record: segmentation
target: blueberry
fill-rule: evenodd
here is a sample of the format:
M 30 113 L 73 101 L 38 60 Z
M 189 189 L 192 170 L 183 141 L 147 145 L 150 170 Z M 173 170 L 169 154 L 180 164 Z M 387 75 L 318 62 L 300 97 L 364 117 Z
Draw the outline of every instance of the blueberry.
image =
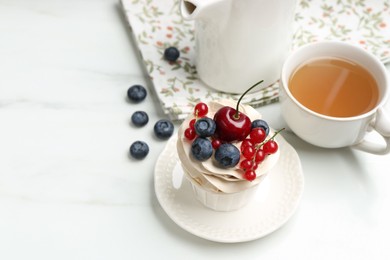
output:
M 127 95 L 130 100 L 137 103 L 140 102 L 145 99 L 147 94 L 146 90 L 143 86 L 139 85 L 134 85 L 130 87 L 127 92 Z
M 174 130 L 174 126 L 172 122 L 170 120 L 164 119 L 160 119 L 162 120 L 157 121 L 154 126 L 154 132 L 157 137 L 161 139 L 167 139 L 172 136 Z
M 216 124 L 215 121 L 210 118 L 206 117 L 205 117 L 197 120 L 194 126 L 195 128 L 195 132 L 196 132 L 198 136 L 204 137 L 208 137 L 212 136 L 215 132 L 216 128 Z
M 136 126 L 140 126 L 139 127 L 143 126 L 147 124 L 149 120 L 147 113 L 143 111 L 137 111 L 132 114 L 131 119 L 132 123 Z
M 149 152 L 149 148 L 147 144 L 145 142 L 141 141 L 135 141 L 130 147 L 130 155 L 134 158 L 139 160 L 145 158 Z
M 208 159 L 212 156 L 213 151 L 213 147 L 212 146 L 211 141 L 206 138 L 202 137 L 197 137 L 193 142 L 191 146 L 191 150 L 192 154 L 195 158 L 196 159 L 200 161 L 204 161 Z
M 252 130 L 254 128 L 263 128 L 266 133 L 266 136 L 268 136 L 270 129 L 267 122 L 263 120 L 259 119 L 252 121 L 252 128 L 251 126 Z
M 215 158 L 216 160 L 222 167 L 229 168 L 233 167 L 237 165 L 240 159 L 240 153 L 239 149 L 235 146 L 229 143 L 223 143 L 225 144 L 221 144 L 219 148 L 215 151 Z
M 165 49 L 164 53 L 164 57 L 166 60 L 174 62 L 175 61 L 179 58 L 180 54 L 180 51 L 175 47 L 167 47 L 169 48 Z

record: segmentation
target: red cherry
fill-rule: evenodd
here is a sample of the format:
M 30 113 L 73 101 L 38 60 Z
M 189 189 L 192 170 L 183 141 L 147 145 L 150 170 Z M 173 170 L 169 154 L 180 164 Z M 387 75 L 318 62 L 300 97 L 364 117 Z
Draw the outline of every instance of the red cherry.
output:
M 266 133 L 264 129 L 262 128 L 255 128 L 251 130 L 250 135 L 251 141 L 252 139 L 254 143 L 260 143 L 264 141 L 266 137 Z
M 246 159 L 242 161 L 241 160 L 240 167 L 242 169 L 252 169 L 253 165 L 253 160 Z
M 247 137 L 251 130 L 251 120 L 244 114 L 231 107 L 225 106 L 218 110 L 214 116 L 214 120 L 216 123 L 216 134 L 221 141 L 229 142 L 236 141 L 242 141 Z
M 265 158 L 266 154 L 262 149 L 258 149 L 256 152 L 255 157 L 255 162 L 259 163 L 263 161 Z
M 197 117 L 203 117 L 207 115 L 208 111 L 208 107 L 205 103 L 201 102 L 197 104 L 194 108 L 194 115 Z
M 184 135 L 188 140 L 192 140 L 196 137 L 196 133 L 194 129 L 190 127 L 188 128 L 184 131 Z
M 211 144 L 212 144 L 213 149 L 216 149 L 214 150 L 218 149 L 221 144 L 221 141 L 217 139 L 213 139 L 215 140 L 212 140 Z
M 267 154 L 273 154 L 277 152 L 278 148 L 278 144 L 272 139 L 268 141 L 263 145 L 262 150 Z
M 254 170 L 246 170 L 244 174 L 244 178 L 249 181 L 254 181 L 252 180 L 256 179 L 256 174 Z
M 216 134 L 221 141 L 231 142 L 232 141 L 242 141 L 247 137 L 251 130 L 251 120 L 244 114 L 239 111 L 239 106 L 242 99 L 248 92 L 263 82 L 263 79 L 252 86 L 243 93 L 238 100 L 235 109 L 231 107 L 227 106 L 220 108 L 214 116 L 214 120 L 216 123 Z

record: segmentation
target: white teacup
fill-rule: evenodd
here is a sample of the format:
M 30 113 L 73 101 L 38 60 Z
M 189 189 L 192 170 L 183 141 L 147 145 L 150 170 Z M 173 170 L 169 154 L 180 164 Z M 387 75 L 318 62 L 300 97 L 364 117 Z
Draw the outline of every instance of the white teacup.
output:
M 287 124 L 296 135 L 307 142 L 320 147 L 331 148 L 337 148 L 350 146 L 357 149 L 370 153 L 377 154 L 386 154 L 390 152 L 390 120 L 386 113 L 384 106 L 389 96 L 389 81 L 387 71 L 385 67 L 376 57 L 359 47 L 347 43 L 330 41 L 324 41 L 306 45 L 296 50 L 288 56 L 282 68 L 280 99 L 282 114 Z M 375 79 L 379 89 L 379 99 L 375 107 L 366 113 L 350 117 L 337 117 L 327 116 L 313 111 L 302 105 L 292 94 L 289 88 L 289 79 L 297 67 L 312 59 L 325 56 L 346 59 L 352 61 L 360 65 L 369 71 Z M 386 145 L 371 142 L 367 140 L 366 135 L 370 130 L 375 130 L 384 138 Z

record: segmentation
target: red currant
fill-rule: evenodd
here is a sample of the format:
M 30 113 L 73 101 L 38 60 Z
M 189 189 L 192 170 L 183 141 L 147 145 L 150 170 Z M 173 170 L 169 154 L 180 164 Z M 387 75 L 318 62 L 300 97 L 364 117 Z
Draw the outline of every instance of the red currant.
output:
M 244 178 L 249 181 L 252 181 L 256 179 L 256 174 L 254 170 L 246 170 L 244 174 Z
M 278 145 L 275 141 L 271 139 L 272 140 L 269 140 L 264 144 L 262 148 L 265 153 L 268 154 L 272 154 L 276 153 L 278 149 Z
M 264 141 L 266 137 L 266 133 L 264 129 L 262 128 L 255 128 L 251 130 L 250 135 L 251 141 L 252 139 L 254 143 L 260 143 Z
M 193 129 L 195 129 L 195 126 L 194 128 L 196 121 L 195 117 L 194 119 L 192 119 L 189 123 L 189 127 Z
M 240 149 L 241 149 L 242 152 L 247 146 L 253 147 L 254 146 L 253 142 L 249 139 L 246 139 L 242 141 Z
M 262 149 L 258 149 L 256 152 L 255 157 L 255 162 L 259 163 L 263 161 L 265 158 L 266 154 Z
M 253 166 L 253 160 L 248 159 L 244 159 L 246 160 L 241 161 L 240 166 L 241 169 L 251 169 Z
M 258 164 L 256 161 L 253 165 L 252 170 L 257 170 L 258 166 Z
M 250 146 L 246 146 L 242 151 L 242 155 L 247 159 L 253 159 L 254 156 L 256 151 L 254 147 Z
M 221 141 L 217 139 L 213 139 L 215 140 L 212 140 L 211 145 L 212 143 L 212 146 L 215 150 L 218 149 L 221 144 Z
M 196 133 L 194 129 L 190 127 L 188 128 L 184 131 L 184 135 L 188 140 L 192 140 L 196 137 Z
M 208 111 L 208 107 L 205 103 L 201 102 L 197 104 L 194 109 L 194 115 L 197 117 L 205 117 L 203 116 L 207 115 Z

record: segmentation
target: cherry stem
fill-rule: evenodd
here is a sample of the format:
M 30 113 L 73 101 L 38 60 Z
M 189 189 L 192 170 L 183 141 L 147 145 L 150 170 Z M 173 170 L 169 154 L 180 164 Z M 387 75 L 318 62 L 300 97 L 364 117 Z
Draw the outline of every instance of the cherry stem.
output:
M 236 111 L 233 117 L 234 117 L 234 119 L 238 120 L 239 118 L 239 106 L 242 99 L 246 94 L 258 85 L 262 83 L 265 80 L 262 80 L 258 82 L 245 91 L 240 97 L 237 102 L 236 109 Z

